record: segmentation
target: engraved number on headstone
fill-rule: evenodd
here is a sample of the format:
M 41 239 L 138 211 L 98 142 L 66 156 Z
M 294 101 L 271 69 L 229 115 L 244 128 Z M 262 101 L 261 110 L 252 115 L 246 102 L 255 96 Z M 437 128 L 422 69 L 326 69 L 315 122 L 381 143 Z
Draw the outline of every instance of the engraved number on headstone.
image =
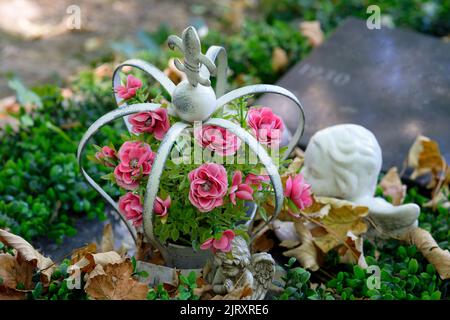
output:
M 312 78 L 319 78 L 328 81 L 337 86 L 342 86 L 348 83 L 351 78 L 349 74 L 336 71 L 332 69 L 326 69 L 320 66 L 315 66 L 306 63 L 299 69 L 298 73 L 307 77 Z

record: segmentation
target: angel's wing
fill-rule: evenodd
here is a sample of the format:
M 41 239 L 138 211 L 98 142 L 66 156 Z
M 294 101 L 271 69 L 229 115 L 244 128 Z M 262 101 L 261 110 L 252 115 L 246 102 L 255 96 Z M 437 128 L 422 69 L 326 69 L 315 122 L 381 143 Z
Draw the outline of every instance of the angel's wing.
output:
M 267 253 L 258 253 L 252 255 L 252 272 L 254 280 L 253 283 L 253 290 L 252 299 L 259 300 L 263 300 L 272 282 L 275 272 L 275 262 L 271 255 Z

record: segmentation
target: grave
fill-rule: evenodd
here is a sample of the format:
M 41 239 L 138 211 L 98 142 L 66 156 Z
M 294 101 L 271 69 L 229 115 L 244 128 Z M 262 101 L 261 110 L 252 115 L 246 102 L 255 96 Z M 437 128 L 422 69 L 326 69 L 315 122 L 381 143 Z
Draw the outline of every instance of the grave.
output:
M 349 18 L 339 26 L 329 39 L 284 75 L 277 84 L 290 90 L 299 98 L 305 110 L 306 120 L 305 132 L 300 142 L 301 147 L 305 147 L 311 136 L 317 131 L 328 126 L 341 123 L 356 123 L 364 126 L 375 134 L 383 150 L 383 169 L 386 170 L 395 165 L 401 167 L 409 149 L 418 134 L 425 135 L 437 141 L 446 160 L 450 162 L 450 43 L 445 43 L 439 39 L 403 29 L 391 29 L 382 26 L 381 29 L 368 29 L 364 20 Z M 292 133 L 298 124 L 292 114 L 297 111 L 287 99 L 273 94 L 269 94 L 262 97 L 258 102 L 273 107 L 282 118 Z

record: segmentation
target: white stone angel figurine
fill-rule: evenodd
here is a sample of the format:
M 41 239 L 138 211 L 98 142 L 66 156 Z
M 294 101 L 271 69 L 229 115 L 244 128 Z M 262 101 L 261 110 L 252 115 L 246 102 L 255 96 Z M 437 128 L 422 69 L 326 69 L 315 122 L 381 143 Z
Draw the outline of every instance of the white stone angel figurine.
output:
M 302 172 L 305 178 L 311 185 L 313 193 L 318 196 L 331 197 L 348 200 L 356 204 L 365 206 L 369 208 L 369 216 L 375 224 L 375 230 L 379 236 L 390 237 L 397 237 L 413 227 L 417 227 L 417 221 L 420 211 L 419 205 L 413 204 L 406 204 L 398 206 L 394 206 L 382 198 L 374 196 L 382 163 L 382 154 L 381 149 L 373 133 L 361 126 L 352 124 L 343 124 L 329 127 L 319 131 L 313 135 L 305 152 L 304 166 Z
M 225 295 L 233 291 L 246 287 L 251 288 L 251 295 L 242 298 L 248 300 L 260 300 L 264 298 L 272 282 L 275 272 L 275 263 L 271 255 L 266 253 L 261 253 L 251 254 L 247 243 L 244 238 L 238 236 L 233 239 L 231 252 L 226 253 L 219 251 L 214 255 L 214 264 L 217 268 L 209 273 L 206 278 L 212 285 L 213 292 L 220 295 Z

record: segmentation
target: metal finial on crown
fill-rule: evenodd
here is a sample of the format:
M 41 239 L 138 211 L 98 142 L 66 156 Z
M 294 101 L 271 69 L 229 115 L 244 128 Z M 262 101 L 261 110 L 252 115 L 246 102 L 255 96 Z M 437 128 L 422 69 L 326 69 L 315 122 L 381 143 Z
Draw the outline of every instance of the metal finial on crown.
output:
M 183 31 L 181 38 L 174 35 L 169 36 L 168 43 L 169 48 L 173 50 L 177 47 L 184 55 L 184 63 L 177 59 L 175 61 L 175 65 L 180 71 L 185 73 L 190 84 L 195 87 L 199 83 L 205 86 L 210 86 L 211 84 L 210 79 L 200 76 L 200 68 L 203 63 L 211 74 L 215 74 L 216 70 L 215 64 L 206 56 L 201 51 L 201 45 L 199 37 L 194 27 L 190 26 Z

